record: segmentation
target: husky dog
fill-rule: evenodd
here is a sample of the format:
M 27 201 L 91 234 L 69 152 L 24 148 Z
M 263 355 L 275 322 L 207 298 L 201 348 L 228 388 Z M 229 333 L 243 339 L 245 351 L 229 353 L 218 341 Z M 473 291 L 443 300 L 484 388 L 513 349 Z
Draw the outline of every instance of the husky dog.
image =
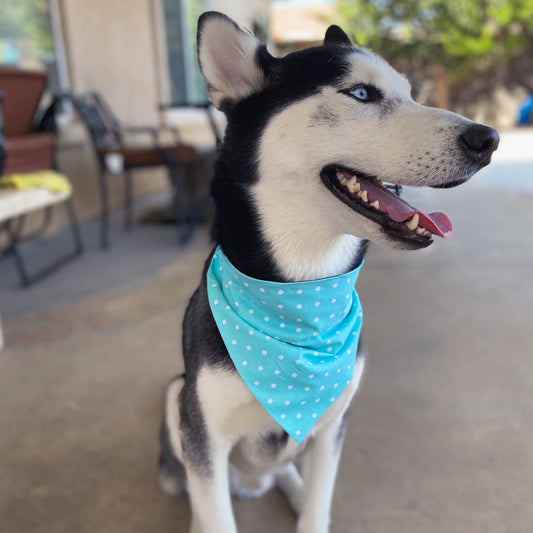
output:
M 259 321 L 253 325 L 254 308 L 241 312 L 229 295 L 226 307 L 234 315 L 217 314 L 218 297 L 212 297 L 210 289 L 227 296 L 232 280 L 210 283 L 221 260 L 241 282 L 239 298 L 246 298 L 251 282 L 280 288 L 316 283 L 315 289 L 360 267 L 369 241 L 410 250 L 429 246 L 434 235 L 448 236 L 452 224 L 443 213 L 427 214 L 410 205 L 384 184 L 446 188 L 460 185 L 490 162 L 491 154 L 498 147 L 498 133 L 451 112 L 417 105 L 410 96 L 409 82 L 381 58 L 364 48 L 354 46 L 341 28 L 331 25 L 323 45 L 275 58 L 247 32 L 222 13 L 204 13 L 198 22 L 198 57 L 212 103 L 227 115 L 227 127 L 212 183 L 212 197 L 215 199 L 214 238 L 218 246 L 209 257 L 199 286 L 189 302 L 183 323 L 183 355 L 186 375 L 175 378 L 167 387 L 161 440 L 159 483 L 167 493 L 176 494 L 186 487 L 190 495 L 193 533 L 236 533 L 230 495 L 258 496 L 277 485 L 286 495 L 298 516 L 298 533 L 327 533 L 330 521 L 331 501 L 349 404 L 357 388 L 363 368 L 362 353 L 351 354 L 352 359 L 341 359 L 351 352 L 348 335 L 342 348 L 331 351 L 330 338 L 323 347 L 308 348 L 305 355 L 289 364 L 302 369 L 309 383 L 332 361 L 352 361 L 343 370 L 347 377 L 320 416 L 311 408 L 309 418 L 314 418 L 304 434 L 284 424 L 288 415 L 274 408 L 277 397 L 255 393 L 254 383 L 243 367 L 262 372 L 266 365 L 280 378 L 271 384 L 280 394 L 306 395 L 289 384 L 292 375 L 277 365 L 284 357 L 282 352 L 251 354 L 256 346 L 231 339 L 222 323 L 251 338 L 268 338 Z M 275 310 L 266 301 L 256 302 L 260 310 L 279 320 L 278 328 L 302 330 L 295 313 L 280 302 Z M 321 321 L 332 318 L 325 300 L 317 301 Z M 292 351 L 296 342 L 276 335 L 275 341 Z M 326 339 L 329 332 L 313 332 L 307 340 L 310 347 L 316 339 Z M 346 293 L 352 307 L 343 309 L 346 320 L 357 299 L 353 294 Z M 329 392 L 313 400 L 318 406 L 330 401 Z M 354 338 L 359 338 L 354 325 L 361 311 L 351 315 Z M 321 350 L 320 361 L 314 361 L 310 349 Z M 355 277 L 346 279 L 352 290 Z

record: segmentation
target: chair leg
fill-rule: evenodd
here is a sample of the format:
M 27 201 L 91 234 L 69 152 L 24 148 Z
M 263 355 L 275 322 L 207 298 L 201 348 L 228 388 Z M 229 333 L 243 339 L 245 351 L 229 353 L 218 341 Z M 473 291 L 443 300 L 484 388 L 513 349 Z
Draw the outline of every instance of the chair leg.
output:
M 185 217 L 184 206 L 182 196 L 182 175 L 180 167 L 176 164 L 169 165 L 169 173 L 173 187 L 173 196 L 175 215 L 177 231 L 178 231 L 178 243 L 181 244 L 186 242 L 189 236 L 188 228 L 185 227 Z
M 79 255 L 83 252 L 83 243 L 80 229 L 73 203 L 72 197 L 67 199 L 65 203 L 65 207 L 70 224 L 74 245 L 74 251 L 72 257 L 75 257 Z
M 101 197 L 101 213 L 100 238 L 101 248 L 107 250 L 109 247 L 109 203 L 106 170 L 102 167 L 100 167 L 99 177 L 99 181 Z
M 125 211 L 124 226 L 127 231 L 131 231 L 132 227 L 132 208 L 133 186 L 133 178 L 131 170 L 126 170 L 124 173 L 125 187 L 124 192 L 125 190 L 124 207 Z
M 19 239 L 16 231 L 12 227 L 12 219 L 6 221 L 4 225 L 9 241 L 7 252 L 11 251 L 12 252 L 15 263 L 22 285 L 26 287 L 30 285 L 31 281 L 27 271 L 25 265 L 23 258 L 19 250 Z

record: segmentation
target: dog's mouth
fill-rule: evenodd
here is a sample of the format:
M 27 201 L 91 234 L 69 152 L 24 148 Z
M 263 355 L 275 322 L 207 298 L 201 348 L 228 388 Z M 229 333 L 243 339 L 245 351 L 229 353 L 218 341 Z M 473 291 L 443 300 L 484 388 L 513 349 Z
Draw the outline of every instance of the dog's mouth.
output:
M 343 167 L 331 165 L 324 168 L 321 173 L 321 178 L 324 183 L 333 194 L 355 211 L 380 225 L 386 233 L 395 239 L 404 241 L 414 247 L 421 248 L 431 244 L 433 234 L 445 238 L 452 234 L 453 229 L 451 222 L 443 212 L 436 212 L 427 214 L 412 206 L 392 190 L 398 192 L 399 188 L 391 184 L 386 184 L 378 178 L 361 172 L 349 170 Z

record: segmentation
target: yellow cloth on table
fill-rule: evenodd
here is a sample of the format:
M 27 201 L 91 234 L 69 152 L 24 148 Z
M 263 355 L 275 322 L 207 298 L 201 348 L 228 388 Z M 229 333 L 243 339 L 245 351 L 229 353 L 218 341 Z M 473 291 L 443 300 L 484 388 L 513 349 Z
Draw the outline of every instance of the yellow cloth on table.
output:
M 10 187 L 18 189 L 26 189 L 38 187 L 44 187 L 53 192 L 59 193 L 63 192 L 70 193 L 73 189 L 67 177 L 53 170 L 44 170 L 29 173 L 19 174 L 12 174 L 0 177 L 0 186 L 5 187 Z

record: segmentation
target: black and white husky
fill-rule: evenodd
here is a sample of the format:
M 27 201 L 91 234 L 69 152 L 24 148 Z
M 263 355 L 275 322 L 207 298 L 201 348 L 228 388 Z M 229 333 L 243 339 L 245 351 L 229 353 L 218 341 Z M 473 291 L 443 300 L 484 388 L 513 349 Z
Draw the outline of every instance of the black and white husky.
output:
M 323 45 L 275 58 L 249 34 L 224 15 L 212 12 L 201 16 L 198 28 L 198 55 L 211 100 L 227 116 L 227 128 L 211 188 L 215 203 L 214 238 L 232 265 L 242 273 L 255 279 L 284 283 L 322 279 L 346 273 L 361 263 L 368 241 L 399 248 L 418 249 L 431 245 L 432 235 L 447 236 L 452 226 L 443 213 L 426 214 L 407 203 L 382 183 L 445 188 L 460 185 L 488 163 L 499 141 L 496 131 L 453 113 L 420 105 L 411 100 L 409 82 L 382 59 L 364 48 L 355 47 L 338 26 L 328 28 Z M 300 444 L 290 437 L 260 404 L 246 386 L 226 348 L 210 308 L 206 278 L 210 255 L 200 285 L 189 302 L 183 325 L 184 376 L 177 377 L 168 385 L 161 433 L 160 484 L 167 493 L 177 494 L 187 486 L 192 508 L 192 531 L 196 533 L 233 533 L 237 530 L 231 506 L 231 494 L 257 496 L 276 485 L 284 491 L 298 516 L 298 533 L 326 533 L 329 527 L 331 502 L 348 406 L 356 390 L 363 368 L 363 354 L 357 356 L 352 380 Z

